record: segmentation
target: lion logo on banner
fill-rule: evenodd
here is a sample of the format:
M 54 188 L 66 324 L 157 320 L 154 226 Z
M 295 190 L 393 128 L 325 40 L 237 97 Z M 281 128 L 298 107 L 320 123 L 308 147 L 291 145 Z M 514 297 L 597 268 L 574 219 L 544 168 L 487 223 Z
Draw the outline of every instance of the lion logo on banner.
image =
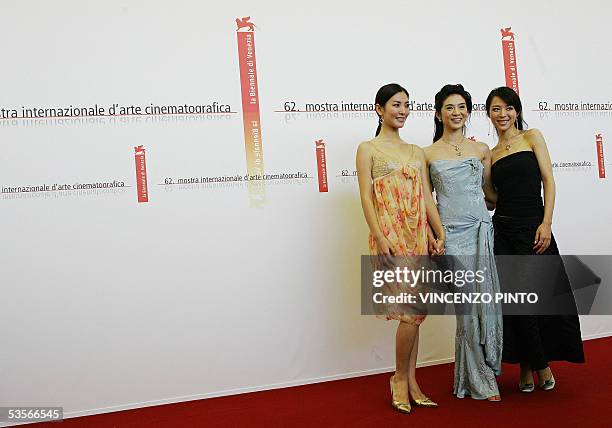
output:
M 138 146 L 136 146 L 134 147 L 135 151 L 135 154 L 144 154 L 145 152 L 144 146 L 142 145 Z
M 237 31 L 239 31 L 246 28 L 248 32 L 249 31 L 254 31 L 255 27 L 256 27 L 254 23 L 250 22 L 249 22 L 251 18 L 250 16 L 248 17 L 244 17 L 240 19 L 238 18 L 237 17 L 235 21 L 237 25 Z
M 602 140 L 602 134 L 600 133 L 598 134 L 596 134 L 595 138 L 598 140 Z
M 508 28 L 502 28 L 501 30 L 502 40 L 514 40 L 514 34 L 511 30 L 511 27 L 506 27 Z
M 323 139 L 320 139 L 315 141 L 316 149 L 324 149 L 325 147 L 325 143 Z

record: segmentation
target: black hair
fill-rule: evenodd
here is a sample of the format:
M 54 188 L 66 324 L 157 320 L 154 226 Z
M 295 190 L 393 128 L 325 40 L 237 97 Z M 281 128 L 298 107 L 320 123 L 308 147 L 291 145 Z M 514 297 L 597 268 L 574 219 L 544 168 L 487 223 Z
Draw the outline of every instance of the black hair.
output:
M 435 111 L 440 114 L 445 100 L 452 95 L 459 95 L 463 97 L 466 103 L 468 114 L 471 114 L 473 105 L 471 96 L 469 92 L 467 92 L 461 84 L 454 84 L 456 85 L 446 84 L 435 96 Z M 443 134 L 444 128 L 442 121 L 434 114 L 434 133 L 433 142 L 434 142 L 441 138 Z
M 514 125 L 519 130 L 523 130 L 527 128 L 527 125 L 523 118 L 522 104 L 519 95 L 511 88 L 503 86 L 493 89 L 488 96 L 485 103 L 487 116 L 490 117 L 490 109 L 493 97 L 498 97 L 508 105 L 512 106 L 517 112 L 517 117 Z
M 403 92 L 409 97 L 409 94 L 407 90 L 398 84 L 394 83 L 390 83 L 383 86 L 377 91 L 375 98 L 375 105 L 377 104 L 383 107 L 392 97 L 398 93 Z M 382 119 L 379 115 L 378 120 L 378 126 L 376 130 L 375 136 L 378 136 L 380 132 L 382 123 Z

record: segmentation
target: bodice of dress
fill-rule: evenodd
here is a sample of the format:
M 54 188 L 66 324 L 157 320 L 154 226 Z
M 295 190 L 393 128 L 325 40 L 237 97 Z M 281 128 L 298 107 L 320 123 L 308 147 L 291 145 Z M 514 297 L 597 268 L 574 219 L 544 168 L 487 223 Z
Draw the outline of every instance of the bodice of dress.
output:
M 422 181 L 420 161 L 413 157 L 409 159 L 402 159 L 390 154 L 381 151 L 375 147 L 375 151 L 372 157 L 372 199 L 380 229 L 387 238 L 392 246 L 395 255 L 422 255 L 427 254 L 427 221 Z M 370 234 L 370 249 L 372 254 L 376 254 L 377 248 L 372 236 Z
M 398 159 L 394 156 L 389 155 L 377 149 L 376 149 L 372 157 L 372 178 L 374 179 L 382 177 L 402 168 L 409 167 L 419 169 L 421 164 L 418 160 L 414 160 L 414 156 L 411 160 L 406 161 Z
M 496 207 L 496 215 L 512 217 L 537 217 L 543 215 L 543 201 L 541 196 L 542 180 L 538 162 L 534 153 L 530 150 L 516 152 L 500 159 L 492 165 L 492 180 L 497 190 L 498 196 Z
M 430 162 L 430 176 L 432 185 L 435 190 L 439 213 L 444 224 L 450 224 L 454 222 L 485 220 L 490 219 L 486 206 L 482 187 L 484 182 L 484 168 L 480 160 L 474 157 L 469 157 L 464 159 L 438 160 Z

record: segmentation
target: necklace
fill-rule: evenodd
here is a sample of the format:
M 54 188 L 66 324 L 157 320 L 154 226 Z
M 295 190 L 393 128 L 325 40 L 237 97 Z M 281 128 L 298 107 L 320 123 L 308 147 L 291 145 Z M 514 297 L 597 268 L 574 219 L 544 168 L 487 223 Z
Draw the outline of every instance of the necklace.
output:
M 460 157 L 461 155 L 462 157 L 462 152 L 459 146 L 463 143 L 464 139 L 461 140 L 458 144 L 454 144 L 447 141 L 443 138 L 442 137 L 442 141 L 447 144 L 453 147 L 454 147 L 456 156 Z
M 513 144 L 516 137 L 521 134 L 517 134 L 509 138 L 504 147 L 506 151 L 510 151 L 511 149 L 512 144 Z

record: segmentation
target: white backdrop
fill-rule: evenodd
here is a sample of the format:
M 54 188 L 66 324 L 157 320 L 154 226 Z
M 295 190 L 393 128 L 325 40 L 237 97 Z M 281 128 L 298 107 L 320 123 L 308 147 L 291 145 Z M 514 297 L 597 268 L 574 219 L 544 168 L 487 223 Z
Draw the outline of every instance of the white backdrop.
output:
M 0 108 L 20 112 L 22 107 L 112 106 L 230 104 L 232 114 L 109 116 L 82 118 L 0 119 L 0 222 L 2 226 L 1 277 L 4 303 L 0 316 L 0 405 L 58 405 L 72 416 L 390 371 L 394 363 L 394 325 L 359 315 L 359 255 L 367 253 L 367 229 L 361 210 L 353 171 L 356 145 L 373 136 L 377 120 L 371 112 L 286 113 L 285 102 L 304 110 L 306 103 L 371 103 L 380 85 L 395 81 L 406 87 L 415 103 L 430 102 L 443 84 L 462 82 L 480 104 L 492 88 L 505 84 L 500 29 L 511 26 L 515 34 L 520 89 L 528 124 L 543 131 L 556 167 L 557 201 L 553 228 L 563 254 L 610 254 L 610 179 L 599 178 L 595 136 L 601 133 L 604 147 L 609 147 L 612 111 L 538 111 L 541 103 L 612 103 L 612 60 L 608 52 L 610 4 L 604 1 L 518 2 L 502 10 L 490 2 L 381 3 L 315 0 L 305 3 L 231 1 L 218 3 L 117 0 L 87 3 L 70 0 L 21 2 L 4 0 L 0 6 L 2 52 Z M 268 181 L 254 188 L 241 183 L 175 185 L 179 178 L 230 176 L 247 173 L 235 18 L 247 16 L 256 24 L 255 44 L 264 165 L 266 174 L 303 173 L 309 178 Z M 452 361 L 454 318 L 430 317 L 421 328 L 420 364 Z M 424 146 L 431 143 L 433 113 L 414 111 L 401 134 L 405 140 Z M 112 189 L 15 192 L 16 187 L 115 181 L 126 185 Z M 149 202 L 138 204 L 133 146 L 145 146 Z M 612 335 L 611 317 L 582 317 L 585 338 Z M 319 192 L 314 141 L 325 140 L 329 192 Z M 474 112 L 467 135 L 496 144 L 483 112 Z

